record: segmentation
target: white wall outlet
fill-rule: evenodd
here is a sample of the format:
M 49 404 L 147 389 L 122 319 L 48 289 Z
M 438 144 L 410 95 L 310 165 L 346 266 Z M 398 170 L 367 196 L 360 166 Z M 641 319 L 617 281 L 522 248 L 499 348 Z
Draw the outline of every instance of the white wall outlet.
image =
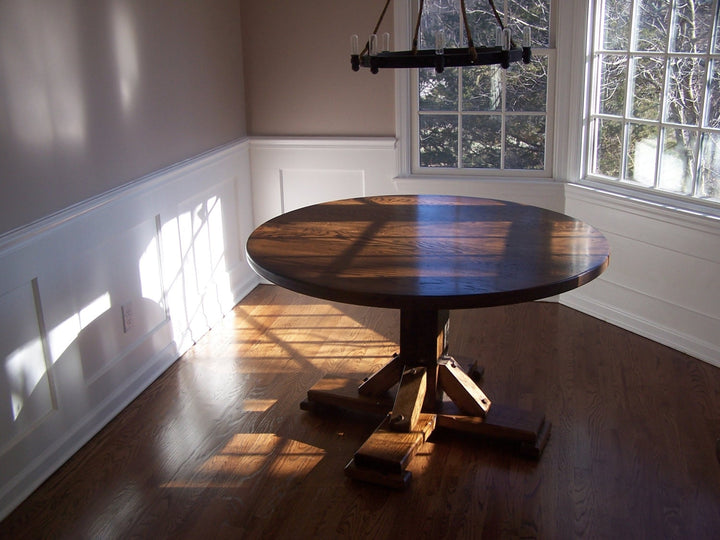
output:
M 134 325 L 134 318 L 132 302 L 128 302 L 128 303 L 121 305 L 121 309 L 123 326 L 123 333 L 127 333 Z

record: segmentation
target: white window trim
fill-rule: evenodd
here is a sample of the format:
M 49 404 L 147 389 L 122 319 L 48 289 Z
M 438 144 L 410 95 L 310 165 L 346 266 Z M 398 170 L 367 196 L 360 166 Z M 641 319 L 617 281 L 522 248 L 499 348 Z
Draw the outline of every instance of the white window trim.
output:
M 577 182 L 581 177 L 584 166 L 583 158 L 584 136 L 585 87 L 587 83 L 585 77 L 578 75 L 586 73 L 588 62 L 587 48 L 589 44 L 588 27 L 588 6 L 590 2 L 580 2 L 562 3 L 558 1 L 554 22 L 555 26 L 556 74 L 555 115 L 554 164 L 553 168 L 554 178 L 566 182 Z
M 396 129 L 398 165 L 398 178 L 410 178 L 412 167 L 412 115 L 410 97 L 411 81 L 410 70 L 398 69 L 395 73 L 395 95 Z M 412 0 L 395 0 L 394 5 L 394 44 L 396 48 L 402 50 L 410 48 L 412 39 Z

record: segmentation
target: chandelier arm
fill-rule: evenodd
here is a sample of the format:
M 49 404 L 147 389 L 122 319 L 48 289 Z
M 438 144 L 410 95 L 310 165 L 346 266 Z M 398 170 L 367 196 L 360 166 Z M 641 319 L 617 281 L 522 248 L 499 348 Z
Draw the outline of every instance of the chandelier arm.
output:
M 383 20 L 391 1 L 392 0 L 387 0 L 379 18 L 374 29 L 372 33 L 376 34 Z M 365 46 L 361 53 L 361 57 L 364 54 L 369 51 L 369 40 Z
M 468 46 L 469 52 L 474 62 L 477 58 L 477 53 L 473 41 L 469 24 L 467 18 L 466 7 L 465 0 L 461 0 L 461 6 L 464 26 L 466 35 L 468 42 Z
M 418 37 L 421 19 L 422 14 L 424 5 L 424 0 L 420 0 L 419 8 L 417 17 L 412 45 L 412 54 L 416 54 L 418 46 Z

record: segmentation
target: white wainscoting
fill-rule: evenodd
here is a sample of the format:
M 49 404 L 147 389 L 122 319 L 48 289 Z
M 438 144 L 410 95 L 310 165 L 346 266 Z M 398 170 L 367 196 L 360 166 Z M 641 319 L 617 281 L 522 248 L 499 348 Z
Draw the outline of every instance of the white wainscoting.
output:
M 244 245 L 253 225 L 248 141 L 240 141 L 140 180 L 0 238 L 0 520 L 131 401 L 259 282 L 245 261 Z
M 586 221 L 605 233 L 611 243 L 611 260 L 609 270 L 590 284 L 558 298 L 562 303 L 716 365 L 720 366 L 720 288 L 714 285 L 720 272 L 720 221 L 710 218 L 655 206 L 572 184 L 545 179 L 519 180 L 418 176 L 398 177 L 397 147 L 393 138 L 363 139 L 261 138 L 252 140 L 250 145 L 254 211 L 256 225 L 281 213 L 303 205 L 337 198 L 390 193 L 441 193 L 505 199 L 563 212 Z
M 259 138 L 236 143 L 141 180 L 0 239 L 0 519 L 159 375 L 259 281 L 244 259 L 244 243 L 254 225 L 300 206 L 337 198 L 394 193 L 441 193 L 500 198 L 562 211 L 591 223 L 607 235 L 612 248 L 610 269 L 594 282 L 560 297 L 562 303 L 720 366 L 720 289 L 714 285 L 720 272 L 720 229 L 718 220 L 674 211 L 562 182 L 417 177 L 399 178 L 394 138 L 322 139 Z
M 444 178 L 430 175 L 397 177 L 398 162 L 395 138 L 252 138 L 250 144 L 253 197 L 256 226 L 284 212 L 307 205 L 341 198 L 398 193 L 407 194 L 435 194 L 439 193 L 497 198 L 535 205 L 558 211 L 564 210 L 563 183 L 550 180 L 510 180 L 487 178 Z
M 251 170 L 255 224 L 258 225 L 284 212 L 304 206 L 336 199 L 393 193 L 397 190 L 392 182 L 396 169 L 395 138 L 252 138 L 250 144 Z
M 661 207 L 569 183 L 566 187 L 566 213 L 592 224 L 606 235 L 611 245 L 610 268 L 599 278 L 584 287 L 561 296 L 562 303 L 720 367 L 720 289 L 717 285 L 720 274 L 720 220 Z

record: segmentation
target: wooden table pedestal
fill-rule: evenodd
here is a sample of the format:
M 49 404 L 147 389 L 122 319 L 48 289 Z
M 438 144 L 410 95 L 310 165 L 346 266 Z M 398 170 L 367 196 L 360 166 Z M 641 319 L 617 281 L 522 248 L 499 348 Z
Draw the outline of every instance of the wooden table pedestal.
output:
M 492 403 L 473 379 L 448 352 L 449 310 L 418 310 L 402 309 L 401 313 L 400 352 L 385 366 L 361 382 L 329 376 L 322 379 L 310 389 L 301 407 L 306 410 L 319 411 L 327 406 L 385 416 L 380 425 L 359 449 L 345 469 L 347 475 L 355 479 L 395 488 L 405 488 L 410 481 L 411 474 L 407 467 L 420 448 L 437 427 L 479 435 L 512 444 L 519 453 L 539 459 L 549 437 L 551 425 L 542 414 Z

